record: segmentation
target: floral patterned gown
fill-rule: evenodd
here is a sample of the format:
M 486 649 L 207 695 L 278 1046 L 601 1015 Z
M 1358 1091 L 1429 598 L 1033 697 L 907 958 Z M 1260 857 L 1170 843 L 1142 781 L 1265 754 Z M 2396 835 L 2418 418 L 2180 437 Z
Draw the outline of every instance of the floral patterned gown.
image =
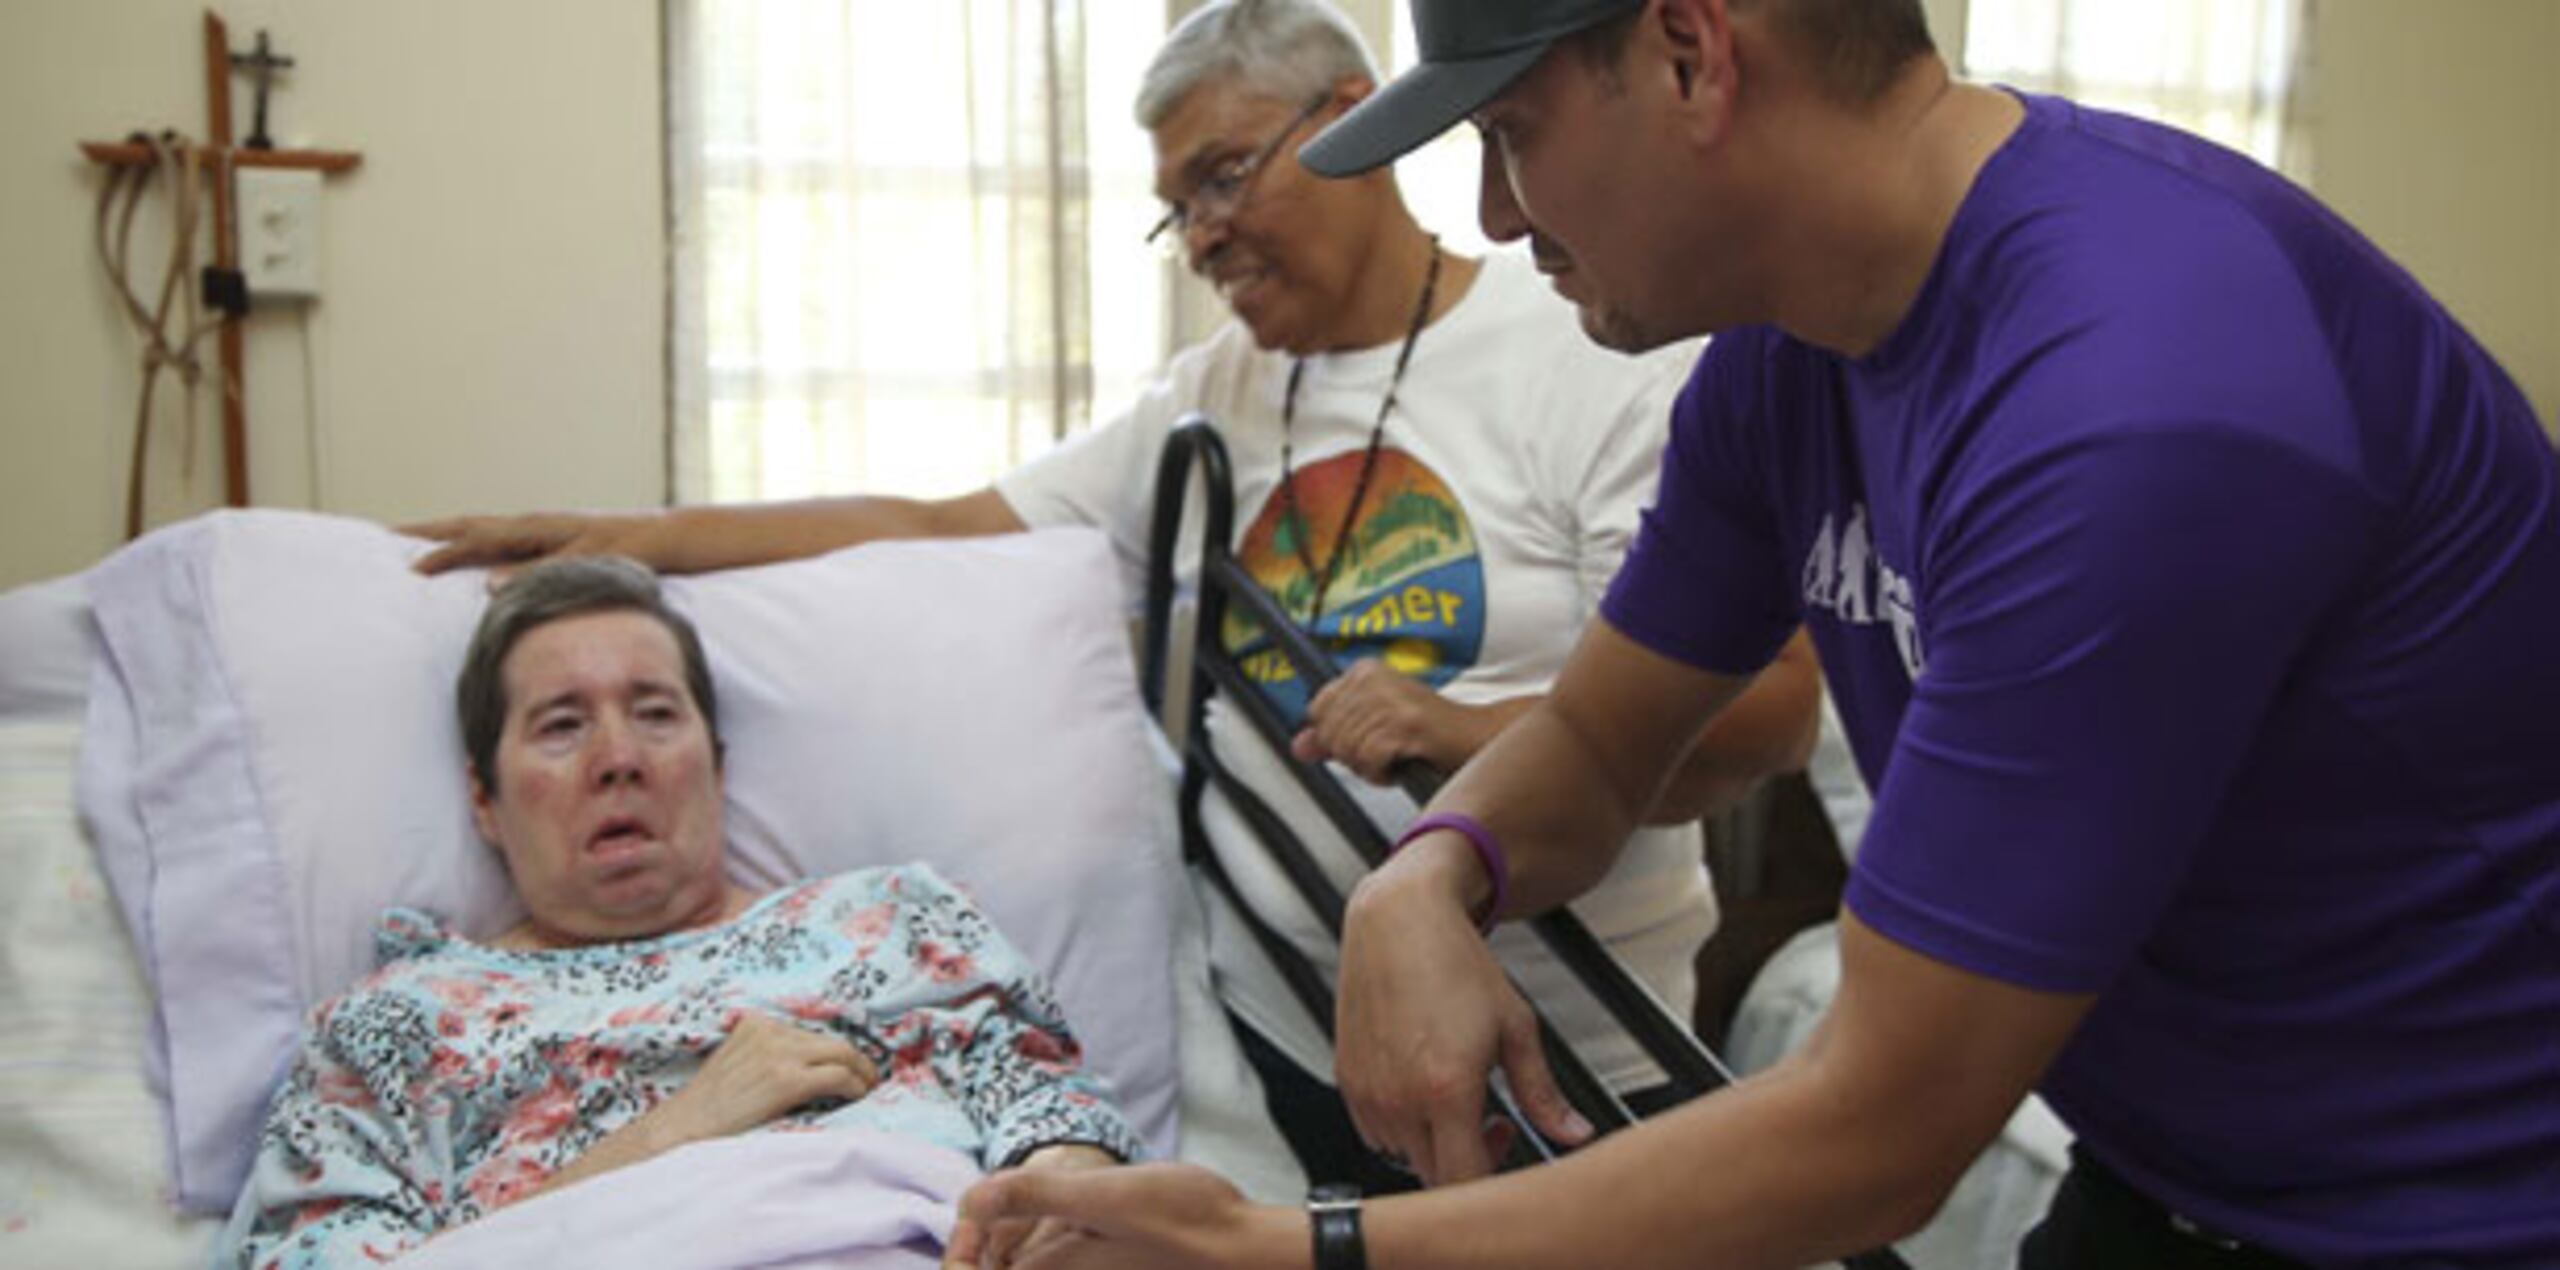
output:
M 528 1193 L 606 1136 L 662 1102 L 701 1068 L 740 1014 L 754 1009 L 848 1038 L 877 1064 L 882 1081 L 860 1101 L 815 1103 L 766 1126 L 771 1130 L 856 1126 L 902 1133 L 967 1154 L 992 1171 L 1050 1143 L 1085 1142 L 1134 1160 L 1142 1146 L 1080 1059 L 1047 985 L 962 893 L 926 865 L 852 872 L 771 893 L 729 923 L 633 942 L 540 952 L 505 951 L 467 941 L 425 913 L 393 909 L 376 933 L 381 970 L 314 1013 L 299 1056 L 276 1097 L 220 1263 L 264 1268 L 359 1264 L 388 1259 Z

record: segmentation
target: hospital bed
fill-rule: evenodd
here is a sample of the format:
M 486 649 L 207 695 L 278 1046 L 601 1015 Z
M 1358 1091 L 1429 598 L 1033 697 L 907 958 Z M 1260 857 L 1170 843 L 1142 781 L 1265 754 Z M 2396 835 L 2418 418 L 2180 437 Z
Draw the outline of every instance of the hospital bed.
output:
M 285 512 L 220 513 L 158 534 L 87 573 L 0 596 L 0 960 L 0 1263 L 155 1267 L 199 1264 L 274 1073 L 273 1037 L 361 970 L 362 929 L 387 901 L 485 910 L 502 883 L 467 846 L 448 690 L 483 584 L 476 574 L 419 580 L 404 567 L 420 547 L 370 525 Z M 1204 715 L 1219 698 L 1293 771 L 1324 819 L 1372 863 L 1385 852 L 1378 829 L 1326 769 L 1288 760 L 1287 729 L 1216 638 L 1229 604 L 1253 614 L 1312 683 L 1333 671 L 1227 554 L 1233 515 L 1223 448 L 1204 421 L 1181 429 L 1163 459 L 1140 645 L 1140 692 L 1131 692 L 1118 576 L 1099 535 L 1061 530 L 971 543 L 885 543 L 806 562 L 668 582 L 675 600 L 702 624 L 722 696 L 737 865 L 750 883 L 922 856 L 960 877 L 1060 984 L 1071 1018 L 1159 1151 L 1217 1168 L 1258 1199 L 1293 1203 L 1304 1187 L 1209 985 L 1197 897 L 1183 879 L 1183 861 L 1217 887 L 1220 869 L 1202 839 L 1213 800 L 1245 820 L 1319 915 L 1338 931 L 1343 892 L 1211 743 Z M 1564 912 L 1534 925 L 1686 1098 L 1729 1081 L 1722 1063 Z M 156 856 L 151 833 L 205 836 L 188 818 L 255 822 L 246 840 L 214 839 L 272 884 L 244 889 L 221 861 Z M 1550 1060 L 1579 1111 L 1605 1133 L 1634 1117 L 1543 1024 Z M 1262 943 L 1316 1021 L 1332 1019 L 1330 983 L 1284 939 L 1263 930 Z M 186 806 L 210 772 L 245 798 L 208 810 Z M 436 863 L 349 875 L 346 858 L 424 855 Z M 1520 1163 L 1557 1151 L 1522 1123 Z M 1174 599 L 1186 589 L 1197 612 L 1177 647 Z M 1437 775 L 1400 771 L 1406 794 L 1427 801 Z M 1904 1264 L 1884 1250 L 1849 1260 L 1857 1268 Z M 1091 899 L 1090 911 L 1059 913 L 1057 896 Z M 1178 758 L 1152 723 L 1170 716 Z
M 368 968 L 370 916 L 394 901 L 462 915 L 483 934 L 507 920 L 512 893 L 468 828 L 450 686 L 485 584 L 476 574 L 420 579 L 405 567 L 424 546 L 362 522 L 256 510 L 219 513 L 153 534 L 86 573 L 0 594 L 0 1265 L 154 1269 L 201 1265 L 303 1013 Z M 1099 534 L 1061 530 L 974 542 L 881 544 L 814 560 L 667 582 L 672 599 L 701 625 L 721 697 L 734 873 L 753 884 L 922 857 L 962 883 L 1052 980 L 1089 1054 L 1155 1152 L 1216 1167 L 1258 1198 L 1295 1203 L 1305 1187 L 1210 989 L 1199 912 L 1178 860 L 1170 760 L 1135 691 L 1119 574 Z M 697 1165 L 704 1186 L 743 1170 Z M 684 1167 L 689 1148 L 636 1170 Z

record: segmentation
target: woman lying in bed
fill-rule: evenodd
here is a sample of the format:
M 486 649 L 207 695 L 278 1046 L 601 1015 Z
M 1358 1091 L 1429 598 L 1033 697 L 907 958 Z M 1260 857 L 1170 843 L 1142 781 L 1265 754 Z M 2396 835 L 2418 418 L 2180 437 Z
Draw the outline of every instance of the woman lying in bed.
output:
M 264 1127 L 259 1155 L 224 1244 L 225 1262 L 263 1267 L 361 1263 L 388 1258 L 503 1206 L 700 1141 L 760 1129 L 854 1126 L 895 1131 L 972 1156 L 983 1168 L 1103 1165 L 1136 1156 L 1139 1142 L 1079 1060 L 1047 987 L 964 896 L 925 866 L 858 871 L 757 897 L 725 881 L 721 751 L 708 669 L 692 625 L 665 605 L 653 577 L 627 560 L 588 557 L 529 568 L 492 601 L 471 644 L 457 692 L 477 826 L 500 853 L 529 916 L 496 939 L 475 943 L 425 913 L 394 909 L 377 932 L 381 970 L 317 1012 Z M 1072 1234 L 1012 1230 L 1015 1239 L 1073 1238 Z

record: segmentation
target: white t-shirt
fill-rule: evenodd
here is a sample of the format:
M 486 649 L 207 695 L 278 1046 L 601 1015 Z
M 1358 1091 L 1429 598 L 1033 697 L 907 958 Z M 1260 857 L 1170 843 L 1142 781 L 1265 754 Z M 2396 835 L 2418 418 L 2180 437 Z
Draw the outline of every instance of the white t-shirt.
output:
M 1299 552 L 1281 488 L 1282 410 L 1292 358 L 1260 350 L 1236 323 L 1182 353 L 1127 413 L 1005 477 L 997 488 L 1027 525 L 1094 524 L 1108 531 L 1138 596 L 1161 446 L 1178 419 L 1196 409 L 1216 421 L 1232 457 L 1239 561 L 1295 614 L 1306 615 L 1315 572 L 1335 572 L 1315 629 L 1341 660 L 1372 654 L 1459 702 L 1478 704 L 1546 690 L 1605 592 L 1655 484 L 1670 404 L 1699 348 L 1690 342 L 1631 359 L 1590 344 L 1573 313 L 1516 254 L 1490 256 L 1464 296 L 1419 336 L 1341 563 L 1331 560 L 1401 343 L 1307 358 L 1290 432 L 1296 482 L 1310 542 Z M 1573 909 L 1685 1022 L 1694 1001 L 1693 957 L 1716 923 L 1696 826 L 1640 831 L 1607 878 Z M 1494 950 L 1598 1075 L 1624 1090 L 1663 1079 L 1526 928 L 1497 932 Z M 1331 1078 L 1331 1047 L 1236 921 L 1212 917 L 1212 955 L 1225 1001 L 1309 1071 Z M 1330 936 L 1227 805 L 1213 794 L 1203 816 L 1211 845 L 1251 906 L 1333 979 L 1337 952 Z M 1356 857 L 1237 714 L 1213 701 L 1208 728 L 1222 759 L 1290 824 L 1345 890 L 1362 874 Z M 1291 720 L 1303 712 L 1304 688 L 1251 627 L 1231 619 L 1226 640 Z M 1416 814 L 1404 795 L 1340 773 L 1390 839 Z

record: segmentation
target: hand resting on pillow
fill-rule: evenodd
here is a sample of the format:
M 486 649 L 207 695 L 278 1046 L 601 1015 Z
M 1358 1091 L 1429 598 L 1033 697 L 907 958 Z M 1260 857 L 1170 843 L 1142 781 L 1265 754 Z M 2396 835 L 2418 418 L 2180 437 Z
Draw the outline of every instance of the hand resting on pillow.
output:
M 321 1266 L 398 1254 L 496 1209 L 701 1141 L 764 1129 L 883 1129 L 974 1158 L 982 1168 L 1085 1166 L 1135 1157 L 1141 1145 L 1080 1058 L 1047 985 L 965 896 L 925 865 L 859 870 L 755 896 L 725 880 L 721 748 L 710 673 L 691 625 L 663 602 L 653 577 L 629 560 L 594 557 L 534 567 L 495 596 L 472 641 L 457 690 L 475 825 L 502 857 L 528 917 L 488 942 L 465 939 L 436 916 L 395 908 L 378 930 L 381 970 L 315 1012 L 298 1057 L 274 1101 L 223 1251 L 229 1265 Z M 1069 1230 L 1016 1225 L 989 1232 L 1002 1248 L 1076 1237 Z
M 993 488 L 940 501 L 871 496 L 632 513 L 554 513 L 457 517 L 402 526 L 401 532 L 444 544 L 415 563 L 419 572 L 431 574 L 464 567 L 489 566 L 500 580 L 515 567 L 541 559 L 601 554 L 625 555 L 668 574 L 694 573 L 802 558 L 846 546 L 889 539 L 952 538 L 1022 532 L 1028 526 Z

